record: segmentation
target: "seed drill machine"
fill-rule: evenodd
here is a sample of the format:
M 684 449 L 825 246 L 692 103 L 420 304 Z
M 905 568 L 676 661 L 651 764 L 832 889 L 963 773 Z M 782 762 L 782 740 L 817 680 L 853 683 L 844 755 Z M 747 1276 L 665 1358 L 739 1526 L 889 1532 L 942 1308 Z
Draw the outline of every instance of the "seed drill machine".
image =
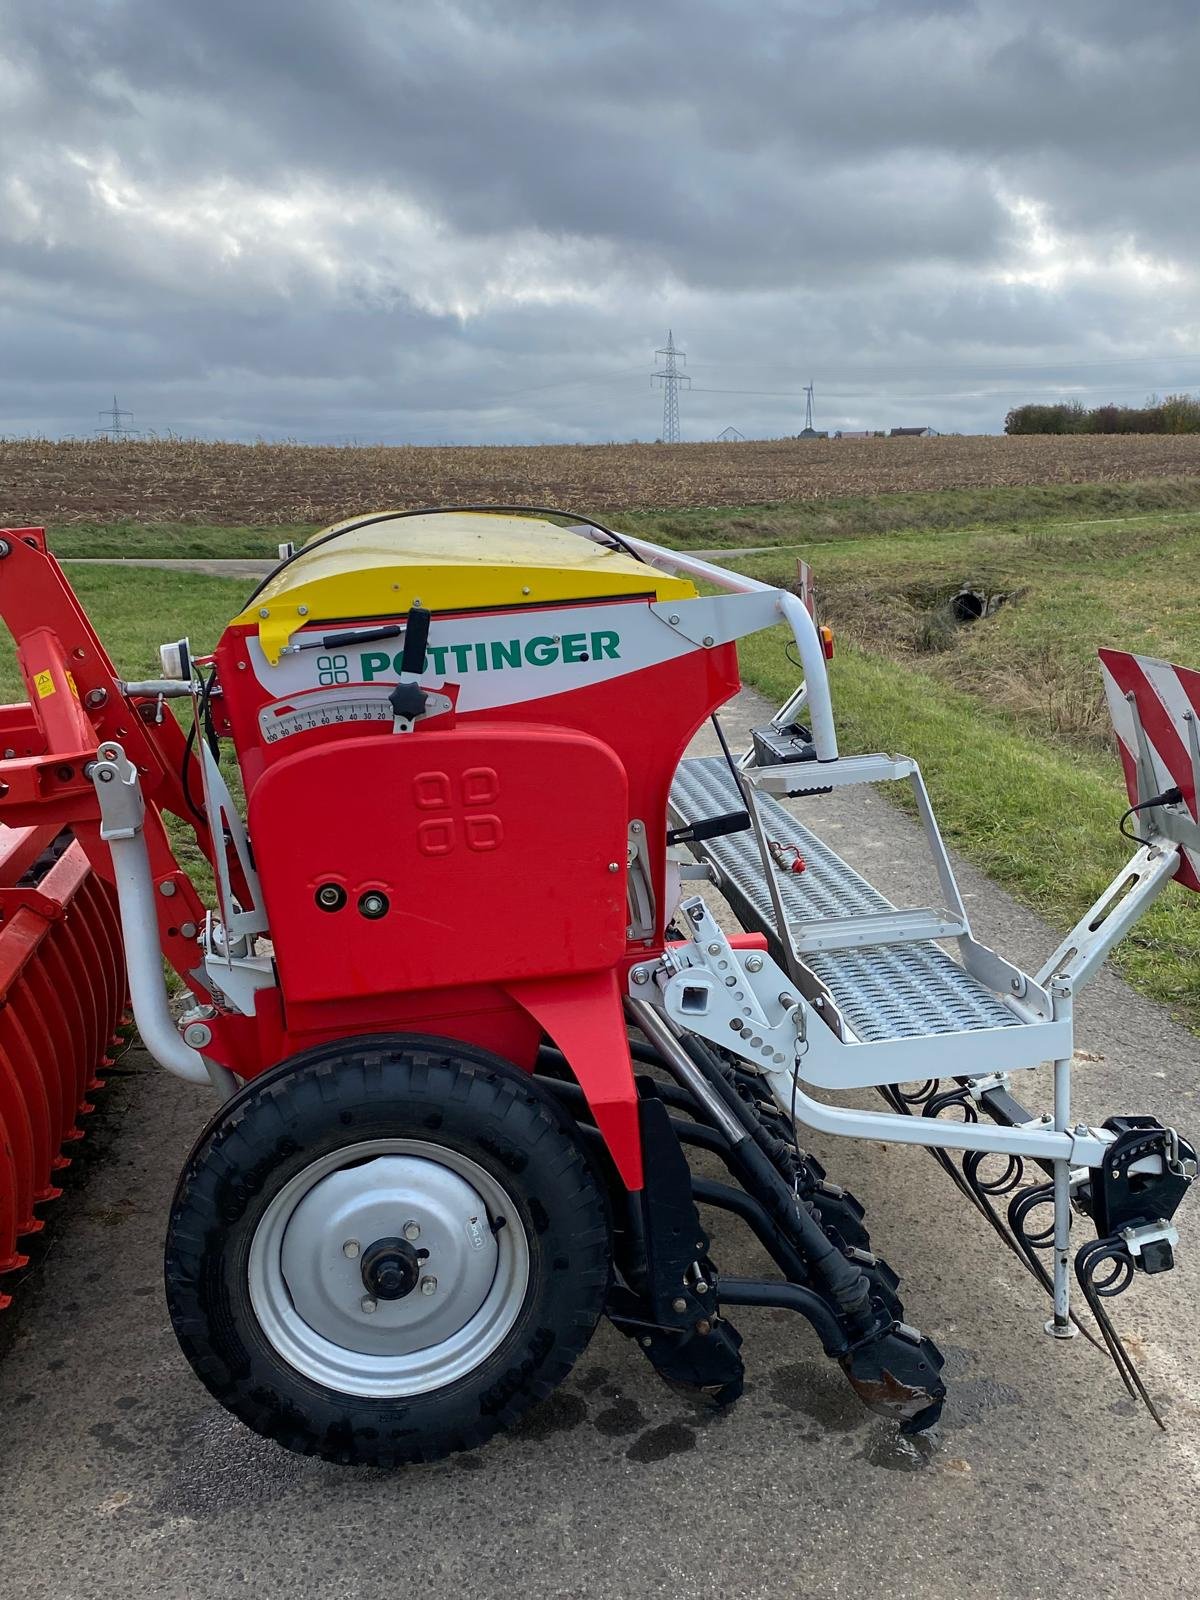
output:
M 1034 974 L 975 939 L 916 763 L 905 756 L 840 752 L 827 681 L 831 641 L 801 597 L 563 513 L 495 507 L 358 517 L 287 551 L 207 655 L 166 644 L 160 680 L 122 681 L 35 527 L 0 534 L 0 611 L 14 637 L 29 700 L 0 708 L 0 1267 L 11 1273 L 69 1152 L 129 1000 L 145 1048 L 168 1072 L 214 1090 L 219 1102 L 182 1172 L 168 1221 L 165 1270 L 169 1311 L 183 1351 L 210 1393 L 253 1429 L 291 1449 L 345 1462 L 399 1464 L 479 1444 L 555 1389 L 606 1315 L 670 1382 L 728 1403 L 742 1388 L 738 1307 L 782 1307 L 804 1319 L 864 1403 L 913 1433 L 935 1424 L 944 1399 L 939 1350 L 905 1319 L 895 1272 L 872 1249 L 859 1204 L 806 1149 L 810 1131 L 927 1147 L 1046 1292 L 1051 1335 L 1084 1334 L 1108 1348 L 1131 1394 L 1143 1387 L 1106 1307 L 1133 1279 L 1174 1265 L 1174 1213 L 1196 1173 L 1196 1151 L 1177 1131 L 1126 1109 L 1095 1128 L 1071 1111 L 1072 997 L 1169 882 L 1200 889 L 1200 674 L 1112 651 L 1101 658 L 1131 798 L 1135 852 L 1117 880 Z M 942 903 L 898 909 L 803 825 L 832 790 L 882 782 L 911 786 Z M 740 752 L 685 758 L 690 741 L 739 689 L 737 639 L 783 625 L 804 682 Z M 740 1218 L 774 1266 L 770 1277 L 737 1276 L 711 1256 L 712 1211 Z M 188 825 L 213 874 L 208 907 L 173 852 L 166 813 Z M 1053 1110 L 1034 1115 L 1013 1092 L 1021 1073 L 1051 1063 Z M 163 959 L 186 992 L 172 1001 Z M 1091 1316 L 1072 1308 L 1073 1278 Z

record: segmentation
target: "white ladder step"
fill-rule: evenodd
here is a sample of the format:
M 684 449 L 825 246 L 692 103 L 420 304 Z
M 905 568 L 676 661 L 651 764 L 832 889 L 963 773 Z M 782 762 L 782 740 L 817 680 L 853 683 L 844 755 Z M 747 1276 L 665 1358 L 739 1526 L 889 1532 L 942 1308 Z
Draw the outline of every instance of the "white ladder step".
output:
M 862 1042 L 1018 1026 L 1025 1020 L 932 940 L 962 931 L 952 920 L 939 912 L 901 912 L 776 800 L 761 794 L 756 802 L 766 837 L 797 846 L 807 865 L 803 873 L 775 873 L 794 951 L 833 1001 L 845 1022 Z M 692 853 L 715 868 L 719 887 L 745 927 L 773 936 L 776 916 L 753 834 L 745 832 L 694 843 Z M 720 757 L 687 758 L 680 764 L 671 793 L 671 807 L 680 825 L 735 809 L 743 799 L 726 762 Z M 873 922 L 880 936 L 861 944 Z M 904 932 L 904 918 L 913 919 Z

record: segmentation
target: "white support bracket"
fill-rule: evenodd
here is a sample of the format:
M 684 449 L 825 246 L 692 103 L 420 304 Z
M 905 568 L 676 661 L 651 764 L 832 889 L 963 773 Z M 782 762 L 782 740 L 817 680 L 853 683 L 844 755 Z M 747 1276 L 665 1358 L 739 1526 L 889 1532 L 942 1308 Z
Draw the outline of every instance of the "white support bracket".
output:
M 95 787 L 101 814 L 100 836 L 109 846 L 113 863 L 132 1006 L 137 1026 L 146 1049 L 166 1070 L 188 1081 L 215 1087 L 225 1098 L 236 1089 L 236 1081 L 226 1068 L 209 1062 L 182 1038 L 171 1014 L 164 978 L 154 883 L 144 833 L 145 806 L 137 770 L 118 743 L 103 744 L 89 772 Z
M 1178 850 L 1151 844 L 1140 849 L 1121 870 L 1043 965 L 1036 977 L 1038 984 L 1047 987 L 1053 982 L 1066 985 L 1073 993 L 1083 986 L 1176 874 L 1181 863 Z

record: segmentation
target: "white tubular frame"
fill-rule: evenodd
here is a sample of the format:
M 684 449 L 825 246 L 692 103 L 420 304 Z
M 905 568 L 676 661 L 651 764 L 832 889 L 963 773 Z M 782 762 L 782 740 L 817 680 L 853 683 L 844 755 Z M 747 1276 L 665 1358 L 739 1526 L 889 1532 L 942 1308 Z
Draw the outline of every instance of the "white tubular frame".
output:
M 839 758 L 824 650 L 812 616 L 796 595 L 689 555 L 621 533 L 619 542 L 654 567 L 690 576 L 731 594 L 753 594 L 773 597 L 778 620 L 790 626 L 802 663 L 806 704 L 818 761 L 829 762 Z M 604 530 L 577 524 L 573 530 L 609 547 Z M 758 631 L 769 622 L 757 619 L 732 636 Z
M 237 1082 L 227 1069 L 209 1061 L 184 1041 L 170 1012 L 158 928 L 156 896 L 144 833 L 144 804 L 137 769 L 117 743 L 105 743 L 90 771 L 101 808 L 100 838 L 108 844 L 112 855 L 133 1012 L 143 1043 L 154 1059 L 170 1073 L 190 1082 L 216 1088 L 223 1098 L 234 1091 Z

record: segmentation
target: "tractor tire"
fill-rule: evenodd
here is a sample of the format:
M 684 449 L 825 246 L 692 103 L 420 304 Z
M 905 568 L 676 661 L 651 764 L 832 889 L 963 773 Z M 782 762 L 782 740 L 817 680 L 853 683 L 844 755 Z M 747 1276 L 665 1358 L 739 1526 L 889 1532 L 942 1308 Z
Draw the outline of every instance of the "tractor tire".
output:
M 611 1226 L 604 1192 L 569 1118 L 527 1075 L 482 1049 L 428 1036 L 384 1036 L 324 1046 L 278 1066 L 248 1085 L 220 1111 L 199 1140 L 180 1177 L 169 1221 L 164 1272 L 171 1319 L 183 1352 L 212 1395 L 253 1430 L 295 1452 L 342 1463 L 393 1467 L 479 1446 L 553 1391 L 585 1348 L 607 1300 L 612 1268 Z

